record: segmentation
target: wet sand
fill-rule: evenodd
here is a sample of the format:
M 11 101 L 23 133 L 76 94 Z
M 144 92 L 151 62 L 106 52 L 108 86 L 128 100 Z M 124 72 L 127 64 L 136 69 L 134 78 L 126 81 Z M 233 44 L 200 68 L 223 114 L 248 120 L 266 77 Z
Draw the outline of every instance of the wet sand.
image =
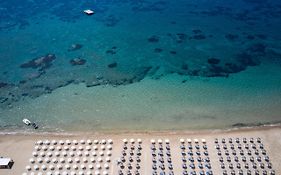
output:
M 111 132 L 103 133 L 93 133 L 53 134 L 15 134 L 11 135 L 7 134 L 2 134 L 0 137 L 0 148 L 1 156 L 10 157 L 16 162 L 11 170 L 0 170 L 0 174 L 11 175 L 18 175 L 26 172 L 25 167 L 30 164 L 29 159 L 32 155 L 36 141 L 49 139 L 50 140 L 71 140 L 92 139 L 90 140 L 99 139 L 113 139 L 113 147 L 109 172 L 116 175 L 118 168 L 116 161 L 120 156 L 123 144 L 122 140 L 125 138 L 129 139 L 134 138 L 136 141 L 139 137 L 143 141 L 142 146 L 143 148 L 141 157 L 140 170 L 141 174 L 151 174 L 152 170 L 152 158 L 150 148 L 151 144 L 149 140 L 154 139 L 170 140 L 172 160 L 175 174 L 181 174 L 182 170 L 181 165 L 182 165 L 180 152 L 180 138 L 201 139 L 206 139 L 213 172 L 216 175 L 221 173 L 217 153 L 215 148 L 214 139 L 217 138 L 232 138 L 234 139 L 238 137 L 242 139 L 243 137 L 250 138 L 261 138 L 274 169 L 277 175 L 281 173 L 281 159 L 278 153 L 281 146 L 281 126 L 264 127 L 247 129 L 241 129 L 229 131 L 207 131 L 193 132 L 189 131 L 173 132 L 154 132 L 110 133 Z

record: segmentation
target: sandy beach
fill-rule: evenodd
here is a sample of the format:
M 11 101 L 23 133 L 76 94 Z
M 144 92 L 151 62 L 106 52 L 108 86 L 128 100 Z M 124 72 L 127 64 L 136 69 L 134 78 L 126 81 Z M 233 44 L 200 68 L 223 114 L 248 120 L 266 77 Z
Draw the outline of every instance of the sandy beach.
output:
M 152 160 L 150 148 L 151 144 L 151 139 L 156 139 L 154 140 L 163 139 L 161 140 L 169 139 L 171 148 L 171 156 L 175 174 L 182 174 L 181 160 L 180 141 L 181 138 L 188 139 L 186 138 L 195 139 L 206 139 L 212 170 L 215 175 L 222 174 L 214 142 L 216 138 L 220 139 L 237 138 L 256 138 L 260 137 L 269 157 L 276 174 L 281 174 L 281 158 L 279 152 L 281 145 L 281 126 L 269 126 L 265 127 L 231 130 L 233 131 L 203 131 L 193 132 L 189 131 L 165 132 L 123 133 L 84 133 L 62 134 L 5 134 L 0 135 L 0 150 L 1 156 L 10 157 L 14 160 L 15 163 L 11 170 L 0 170 L 0 175 L 19 175 L 28 171 L 26 171 L 25 167 L 30 164 L 29 160 L 32 156 L 36 141 L 41 140 L 74 140 L 89 139 L 93 140 L 109 139 L 113 139 L 113 146 L 109 174 L 117 174 L 119 168 L 118 167 L 116 161 L 121 155 L 123 144 L 123 139 L 125 138 L 129 140 L 132 138 L 136 139 L 142 139 L 142 152 L 140 166 L 140 174 L 152 174 Z

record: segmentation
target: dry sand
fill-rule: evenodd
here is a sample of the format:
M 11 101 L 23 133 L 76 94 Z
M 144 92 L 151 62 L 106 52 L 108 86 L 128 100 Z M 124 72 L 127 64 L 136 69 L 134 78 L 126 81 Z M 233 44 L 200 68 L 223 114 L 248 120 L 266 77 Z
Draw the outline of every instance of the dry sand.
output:
M 9 170 L 0 170 L 0 175 L 19 175 L 26 171 L 25 166 L 29 164 L 29 160 L 32 156 L 32 151 L 34 150 L 35 142 L 38 140 L 43 140 L 47 139 L 51 140 L 56 139 L 56 140 L 77 139 L 77 140 L 84 139 L 107 139 L 111 138 L 114 142 L 110 170 L 111 174 L 117 174 L 118 168 L 115 161 L 120 157 L 123 143 L 122 140 L 125 138 L 129 139 L 132 138 L 136 139 L 140 137 L 143 141 L 142 145 L 143 147 L 141 158 L 141 174 L 150 175 L 153 168 L 151 168 L 152 164 L 150 146 L 150 141 L 152 138 L 156 139 L 169 139 L 171 147 L 172 159 L 174 167 L 174 173 L 178 175 L 182 173 L 180 150 L 180 145 L 179 138 L 189 138 L 193 139 L 196 138 L 200 139 L 202 138 L 206 139 L 210 156 L 212 168 L 215 175 L 221 174 L 220 168 L 214 145 L 214 138 L 228 138 L 230 137 L 235 138 L 237 137 L 242 138 L 244 137 L 249 138 L 253 137 L 255 138 L 260 137 L 265 146 L 266 151 L 273 165 L 273 169 L 276 171 L 276 175 L 281 175 L 281 157 L 280 153 L 281 143 L 281 126 L 274 126 L 266 127 L 247 129 L 243 129 L 228 131 L 219 131 L 183 132 L 166 132 L 158 133 L 154 132 L 138 133 L 83 133 L 67 135 L 63 134 L 18 134 L 14 135 L 4 134 L 0 135 L 0 155 L 6 157 L 11 157 L 15 162 L 14 166 Z

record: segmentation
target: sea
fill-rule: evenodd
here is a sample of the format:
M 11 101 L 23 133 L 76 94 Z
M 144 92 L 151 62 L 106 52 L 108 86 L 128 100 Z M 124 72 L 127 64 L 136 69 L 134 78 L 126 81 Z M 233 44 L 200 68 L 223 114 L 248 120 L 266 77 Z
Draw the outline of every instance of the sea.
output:
M 182 131 L 217 130 L 280 124 L 281 120 L 281 1 L 271 0 L 101 0 L 0 0 L 0 132 L 84 132 L 129 131 Z M 21 122 L 25 117 L 39 126 L 37 131 Z M 87 14 L 84 10 L 92 10 L 93 14 Z

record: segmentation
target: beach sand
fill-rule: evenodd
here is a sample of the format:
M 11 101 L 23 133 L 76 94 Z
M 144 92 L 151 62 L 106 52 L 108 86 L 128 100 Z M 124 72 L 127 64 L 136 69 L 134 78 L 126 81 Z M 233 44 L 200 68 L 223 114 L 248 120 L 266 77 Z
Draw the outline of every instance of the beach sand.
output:
M 180 151 L 180 145 L 179 138 L 201 139 L 204 138 L 207 142 L 213 173 L 216 175 L 221 174 L 217 153 L 214 144 L 214 138 L 236 138 L 238 137 L 242 139 L 244 137 L 249 138 L 253 137 L 254 138 L 260 137 L 261 138 L 274 169 L 276 171 L 276 175 L 281 174 L 281 157 L 278 150 L 281 148 L 281 126 L 268 126 L 266 127 L 252 128 L 227 131 L 219 131 L 215 130 L 209 131 L 199 131 L 193 132 L 189 131 L 165 132 L 143 132 L 135 133 L 137 132 L 117 133 L 88 133 L 58 134 L 27 134 L 6 134 L 2 133 L 0 137 L 0 150 L 1 156 L 7 157 L 11 157 L 15 162 L 14 166 L 9 170 L 0 170 L 0 175 L 18 175 L 26 172 L 25 167 L 29 164 L 29 160 L 32 156 L 32 151 L 34 150 L 35 142 L 38 140 L 43 140 L 47 139 L 52 140 L 71 140 L 92 139 L 90 140 L 99 139 L 107 139 L 111 138 L 114 142 L 113 146 L 112 157 L 109 171 L 113 174 L 117 174 L 118 169 L 116 161 L 121 155 L 121 152 L 123 144 L 122 140 L 125 138 L 129 139 L 134 138 L 135 140 L 139 138 L 143 140 L 142 147 L 143 147 L 140 166 L 141 166 L 141 174 L 151 174 L 152 168 L 151 169 L 152 163 L 150 147 L 151 143 L 150 142 L 151 139 L 168 139 L 170 140 L 172 159 L 175 174 L 181 174 L 182 170 L 181 165 L 182 165 Z

